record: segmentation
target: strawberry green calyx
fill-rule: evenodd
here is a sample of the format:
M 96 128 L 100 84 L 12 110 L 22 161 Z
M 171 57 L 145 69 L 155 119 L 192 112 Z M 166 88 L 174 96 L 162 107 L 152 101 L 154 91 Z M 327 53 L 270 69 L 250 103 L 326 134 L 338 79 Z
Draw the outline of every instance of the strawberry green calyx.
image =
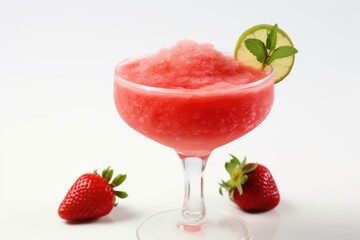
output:
M 113 189 L 116 187 L 120 186 L 125 180 L 127 176 L 126 174 L 120 174 L 116 176 L 115 177 L 111 182 L 111 180 L 113 176 L 113 169 L 110 168 L 110 165 L 109 167 L 103 170 L 101 176 L 105 179 L 106 179 L 109 184 Z M 129 196 L 128 195 L 126 192 L 122 191 L 114 190 L 114 195 L 119 198 L 123 199 Z M 93 173 L 100 176 L 97 171 L 96 169 Z M 115 201 L 115 197 L 114 199 L 114 206 L 117 206 L 117 204 Z
M 226 191 L 228 191 L 230 198 L 232 199 L 234 195 L 235 189 L 237 189 L 240 194 L 240 196 L 243 192 L 242 185 L 246 183 L 248 179 L 248 177 L 246 174 L 256 169 L 257 165 L 257 164 L 250 165 L 246 166 L 246 162 L 247 160 L 245 156 L 242 162 L 236 157 L 235 156 L 230 154 L 231 158 L 231 160 L 230 161 L 225 163 L 225 167 L 230 176 L 230 180 L 219 183 L 220 186 L 219 191 L 220 194 L 223 195 L 222 191 L 223 187 Z

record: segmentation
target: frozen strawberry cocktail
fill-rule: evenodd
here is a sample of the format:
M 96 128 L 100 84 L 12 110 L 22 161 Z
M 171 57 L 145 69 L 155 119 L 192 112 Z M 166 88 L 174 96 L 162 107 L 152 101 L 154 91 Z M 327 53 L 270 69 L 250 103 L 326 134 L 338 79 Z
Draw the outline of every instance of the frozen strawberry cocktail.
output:
M 272 73 L 263 71 L 241 64 L 230 55 L 218 51 L 210 44 L 200 44 L 184 39 L 171 48 L 160 50 L 158 54 L 124 61 L 116 67 L 114 93 L 117 110 L 126 123 L 142 134 L 158 142 L 174 149 L 179 153 L 188 156 L 200 156 L 209 154 L 213 149 L 230 142 L 247 133 L 260 124 L 267 116 L 273 103 L 274 87 L 274 81 Z

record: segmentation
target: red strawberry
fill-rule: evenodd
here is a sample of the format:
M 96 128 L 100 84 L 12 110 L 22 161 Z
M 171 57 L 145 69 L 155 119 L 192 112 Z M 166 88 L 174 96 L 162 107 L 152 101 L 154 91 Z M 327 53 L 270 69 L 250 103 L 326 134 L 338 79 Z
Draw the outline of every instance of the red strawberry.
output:
M 260 164 L 256 164 L 252 163 L 246 164 L 246 156 L 241 163 L 235 156 L 231 155 L 232 159 L 224 165 L 231 177 L 231 178 L 228 182 L 222 181 L 219 192 L 222 194 L 222 188 L 226 189 L 229 193 L 229 198 L 242 209 L 251 212 L 260 212 L 270 210 L 276 207 L 280 200 L 280 195 L 274 180 L 269 170 L 264 166 Z
M 126 179 L 126 175 L 121 174 L 115 177 L 113 181 L 109 183 L 113 174 L 113 170 L 109 167 L 102 172 L 102 176 L 99 175 L 96 170 L 92 173 L 85 174 L 78 178 L 68 192 L 61 204 L 58 210 L 58 213 L 61 218 L 68 220 L 81 220 L 94 219 L 108 214 L 117 203 L 115 203 L 115 196 L 122 198 L 126 198 L 128 194 L 122 191 L 114 191 L 113 188 L 117 187 Z

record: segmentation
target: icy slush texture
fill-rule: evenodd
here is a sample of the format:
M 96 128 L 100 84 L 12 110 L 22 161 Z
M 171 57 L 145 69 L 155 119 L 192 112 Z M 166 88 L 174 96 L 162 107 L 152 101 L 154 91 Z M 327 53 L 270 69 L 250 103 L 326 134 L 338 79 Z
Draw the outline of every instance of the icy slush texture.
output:
M 174 149 L 183 155 L 190 156 L 202 156 L 208 154 L 214 149 L 238 138 L 249 132 L 261 123 L 267 116 L 272 106 L 274 93 L 274 81 L 272 75 L 268 75 L 263 81 L 245 88 L 237 87 L 246 83 L 256 81 L 265 77 L 266 73 L 243 65 L 217 51 L 209 44 L 200 44 L 190 41 L 182 41 L 170 49 L 163 49 L 157 55 L 123 62 L 116 68 L 114 91 L 115 103 L 119 113 L 126 123 L 140 133 L 158 142 Z M 119 77 L 138 83 L 158 87 L 181 89 L 181 91 L 169 91 L 145 88 L 133 84 L 129 84 Z M 226 88 L 225 92 L 220 90 Z
M 163 88 L 186 89 L 210 89 L 228 88 L 245 84 L 261 79 L 267 75 L 263 72 L 242 64 L 238 61 L 234 60 L 232 56 L 228 56 L 214 49 L 213 45 L 206 43 L 202 45 L 190 40 L 181 40 L 172 48 L 160 50 L 157 54 L 128 63 L 117 69 L 117 74 L 121 76 L 125 79 L 140 84 L 150 86 Z

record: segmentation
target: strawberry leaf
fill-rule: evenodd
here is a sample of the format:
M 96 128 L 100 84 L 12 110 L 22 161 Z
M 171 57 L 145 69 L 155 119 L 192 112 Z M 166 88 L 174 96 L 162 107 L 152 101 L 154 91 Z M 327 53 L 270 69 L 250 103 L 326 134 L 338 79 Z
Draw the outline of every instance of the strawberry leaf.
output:
M 108 182 L 110 181 L 113 175 L 113 170 L 111 169 L 105 174 L 105 178 L 106 178 Z
M 242 185 L 246 183 L 248 179 L 248 176 L 247 175 L 243 175 L 243 176 L 240 180 L 240 184 L 238 185 Z
M 235 165 L 240 165 L 240 160 L 235 156 L 231 154 L 229 155 L 233 158 L 229 161 L 231 162 Z
M 242 185 L 240 184 L 239 183 L 236 187 L 236 188 L 241 196 L 243 193 Z
M 110 169 L 110 166 L 108 167 L 102 171 L 102 177 L 105 178 L 106 178 L 106 176 L 108 173 Z
M 120 191 L 116 191 L 114 192 L 116 196 L 122 199 L 126 198 L 127 196 L 128 198 L 128 194 L 126 192 Z
M 229 183 L 222 180 L 222 183 L 220 183 L 220 186 L 226 189 L 229 188 Z
M 234 188 L 230 190 L 229 193 L 229 197 L 232 199 L 234 196 L 235 189 Z
M 239 169 L 241 169 L 241 170 L 245 167 L 247 160 L 246 155 L 241 163 L 240 162 Z
M 233 164 L 233 162 L 226 162 L 225 165 L 225 167 L 228 173 L 231 175 L 236 166 L 237 165 Z
M 257 163 L 255 164 L 254 164 L 243 169 L 243 173 L 245 174 L 250 172 L 256 169 L 258 165 Z
M 125 180 L 127 176 L 128 175 L 124 174 L 126 175 L 121 174 L 117 175 L 114 179 L 111 184 L 113 187 L 116 187 L 122 184 Z
M 226 169 L 229 173 L 231 178 L 226 182 L 223 180 L 221 180 L 219 192 L 222 196 L 222 188 L 223 188 L 230 193 L 229 194 L 230 198 L 232 198 L 234 194 L 235 190 L 237 190 L 242 195 L 243 191 L 242 185 L 246 183 L 248 180 L 248 175 L 245 174 L 248 173 L 254 170 L 258 166 L 256 162 L 256 164 L 248 164 L 247 166 L 247 157 L 245 156 L 241 162 L 236 156 L 230 154 L 231 158 L 230 161 L 225 164 Z

